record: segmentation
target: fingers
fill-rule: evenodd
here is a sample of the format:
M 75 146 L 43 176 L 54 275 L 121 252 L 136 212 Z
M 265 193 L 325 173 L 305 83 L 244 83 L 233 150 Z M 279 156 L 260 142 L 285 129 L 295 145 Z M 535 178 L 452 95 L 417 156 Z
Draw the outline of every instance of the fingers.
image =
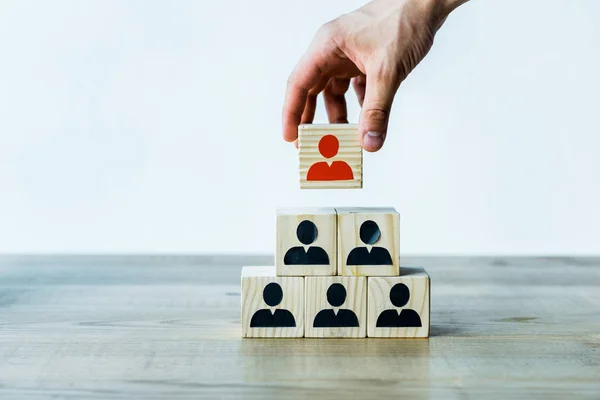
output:
M 283 111 L 283 136 L 286 141 L 292 142 L 298 138 L 298 125 L 302 123 L 311 123 L 314 118 L 318 94 L 323 91 L 326 86 L 329 77 L 334 76 L 348 78 L 360 73 L 357 67 L 346 57 L 341 57 L 337 41 L 333 39 L 339 34 L 338 23 L 332 20 L 319 29 L 308 50 L 289 77 Z M 339 114 L 333 114 L 336 119 L 346 119 L 345 113 L 339 105 L 334 111 Z M 338 105 L 340 101 L 338 93 L 341 89 L 336 86 L 334 90 Z M 348 89 L 349 82 L 344 92 Z
M 359 123 L 359 134 L 361 138 L 363 148 L 370 152 L 378 151 L 383 146 L 387 133 L 387 129 L 393 100 L 399 86 L 399 83 L 396 75 L 381 73 L 370 74 L 367 70 L 367 76 L 363 103 Z
M 309 90 L 305 106 L 300 122 L 302 124 L 307 124 L 313 122 L 317 104 L 317 98 L 319 94 L 323 91 L 326 86 L 328 82 L 328 77 L 322 77 L 319 81 L 316 86 Z
M 345 96 L 350 84 L 350 79 L 330 78 L 324 90 L 323 95 L 326 109 L 330 123 L 348 123 L 347 114 L 347 106 Z
M 297 129 L 302 120 L 305 110 L 310 92 L 321 79 L 320 71 L 312 54 L 307 54 L 298 64 L 290 76 L 288 81 L 283 110 L 283 136 L 285 141 L 292 142 L 297 138 L 298 133 Z M 312 113 L 314 117 L 314 109 Z M 307 114 L 310 114 L 310 109 Z
M 362 107 L 364 100 L 366 83 L 366 79 L 365 75 L 360 75 L 352 80 L 353 87 L 357 96 L 358 101 L 360 106 Z

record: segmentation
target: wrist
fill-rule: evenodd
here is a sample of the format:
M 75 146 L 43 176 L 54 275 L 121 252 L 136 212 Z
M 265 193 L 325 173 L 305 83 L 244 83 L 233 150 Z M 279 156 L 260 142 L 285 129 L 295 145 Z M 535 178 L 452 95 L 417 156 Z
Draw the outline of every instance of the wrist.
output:
M 429 14 L 432 18 L 432 22 L 436 30 L 441 26 L 451 12 L 453 11 L 461 5 L 469 1 L 467 0 L 416 0 L 427 6 L 425 7 L 429 10 Z
M 436 1 L 438 10 L 444 18 L 446 17 L 453 11 L 461 5 L 467 2 L 469 0 L 434 0 Z

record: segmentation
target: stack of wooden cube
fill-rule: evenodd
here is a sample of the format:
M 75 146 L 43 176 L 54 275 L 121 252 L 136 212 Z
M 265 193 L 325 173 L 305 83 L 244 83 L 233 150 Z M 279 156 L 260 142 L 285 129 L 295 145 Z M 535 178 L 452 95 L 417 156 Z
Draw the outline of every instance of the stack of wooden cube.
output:
M 430 291 L 430 279 L 426 271 L 419 267 L 400 267 L 400 215 L 393 207 L 334 207 L 330 208 L 284 208 L 277 210 L 275 266 L 247 266 L 242 269 L 242 316 L 242 336 L 270 338 L 287 337 L 355 338 L 374 337 L 406 338 L 429 337 Z M 301 186 L 308 188 L 313 183 L 318 187 L 362 187 L 362 152 L 356 140 L 355 125 L 301 126 L 299 138 Z M 339 152 L 321 150 L 322 137 L 333 135 L 339 140 L 341 150 L 333 162 L 326 162 L 330 167 L 336 162 L 344 163 L 351 168 L 339 168 L 338 172 L 353 171 L 339 179 L 319 179 L 319 174 L 311 174 L 311 166 L 320 162 L 313 148 L 319 146 L 319 153 L 324 157 Z M 350 177 L 361 184 L 348 182 Z M 316 158 L 307 163 L 305 158 Z M 360 158 L 352 157 L 357 152 Z

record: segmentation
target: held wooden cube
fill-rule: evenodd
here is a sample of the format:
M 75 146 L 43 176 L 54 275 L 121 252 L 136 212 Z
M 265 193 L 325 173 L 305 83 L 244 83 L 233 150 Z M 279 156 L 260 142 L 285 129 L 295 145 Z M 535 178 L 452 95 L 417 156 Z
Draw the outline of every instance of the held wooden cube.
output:
M 305 277 L 305 305 L 306 309 L 305 316 L 305 337 L 332 338 L 359 338 L 366 337 L 367 299 L 367 280 L 363 277 L 349 277 L 334 276 L 330 277 Z
M 307 189 L 362 188 L 362 166 L 363 162 L 362 149 L 358 137 L 358 124 L 305 124 L 298 127 L 299 166 L 300 178 L 300 188 Z
M 277 210 L 276 244 L 275 257 L 278 276 L 312 276 L 337 275 L 337 233 L 336 228 L 337 222 L 335 208 L 281 208 Z
M 302 337 L 304 333 L 304 277 L 278 277 L 275 273 L 275 266 L 269 267 L 243 267 L 241 278 L 241 311 L 242 337 L 274 338 L 291 337 Z
M 338 223 L 338 275 L 367 276 L 398 276 L 400 272 L 400 216 L 394 208 L 336 208 Z
M 430 318 L 430 278 L 426 271 L 422 268 L 402 267 L 402 274 L 397 277 L 368 277 L 368 337 L 403 338 L 425 338 L 429 336 Z

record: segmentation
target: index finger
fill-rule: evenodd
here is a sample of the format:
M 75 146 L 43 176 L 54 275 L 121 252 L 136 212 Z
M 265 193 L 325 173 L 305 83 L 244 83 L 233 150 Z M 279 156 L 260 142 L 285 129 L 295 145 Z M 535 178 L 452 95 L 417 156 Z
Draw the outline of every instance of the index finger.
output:
M 300 61 L 294 69 L 288 80 L 286 93 L 283 110 L 283 136 L 285 141 L 292 142 L 297 139 L 298 133 L 298 129 L 306 103 L 309 92 L 321 79 L 321 73 L 314 56 L 310 54 L 306 54 Z

